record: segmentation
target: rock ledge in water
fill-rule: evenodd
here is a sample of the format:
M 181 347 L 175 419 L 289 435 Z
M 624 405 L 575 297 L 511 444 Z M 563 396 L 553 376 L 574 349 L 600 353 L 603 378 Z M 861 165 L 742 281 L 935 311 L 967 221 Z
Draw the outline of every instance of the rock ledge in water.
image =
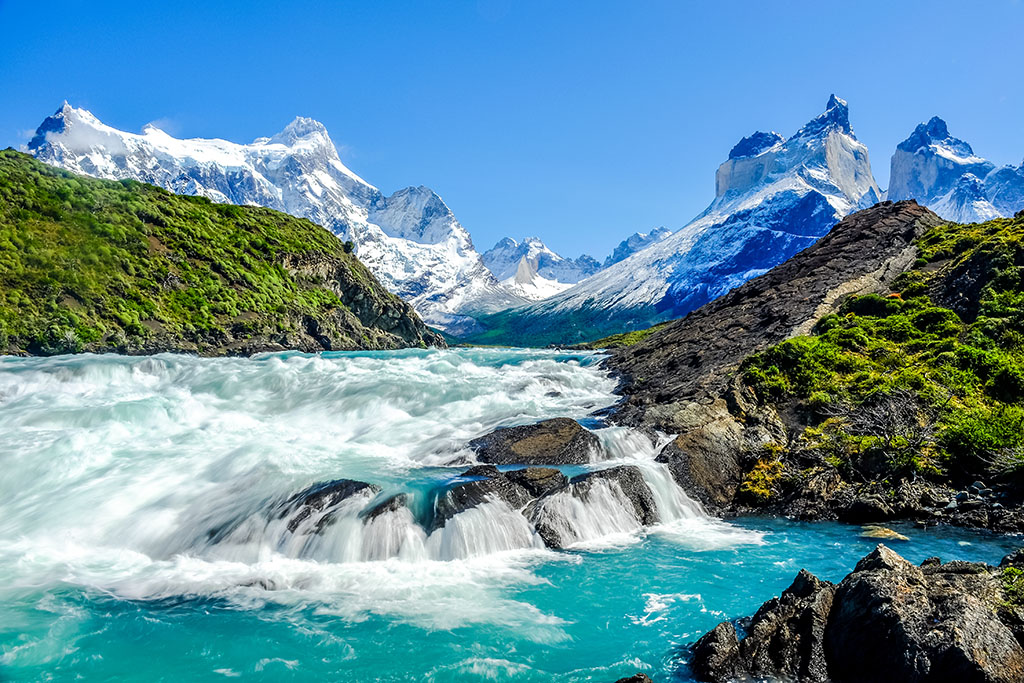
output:
M 472 440 L 469 445 L 477 454 L 479 461 L 492 464 L 555 465 L 584 464 L 590 461 L 591 452 L 600 446 L 597 437 L 574 420 L 567 418 L 555 418 L 528 425 L 499 429 L 485 436 Z

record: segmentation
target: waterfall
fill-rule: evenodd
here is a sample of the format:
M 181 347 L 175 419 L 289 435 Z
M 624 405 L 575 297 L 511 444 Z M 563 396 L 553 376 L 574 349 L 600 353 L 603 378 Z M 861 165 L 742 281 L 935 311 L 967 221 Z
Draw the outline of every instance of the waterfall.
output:
M 556 493 L 545 500 L 535 508 L 533 519 L 536 526 L 548 528 L 557 544 L 564 547 L 613 535 L 630 533 L 639 529 L 642 525 L 632 508 L 633 504 L 616 482 L 600 480 L 588 487 L 586 493 L 580 493 L 578 484 L 572 484 L 567 490 Z
M 428 553 L 434 559 L 448 560 L 463 559 L 510 550 L 533 548 L 542 548 L 543 544 L 525 517 L 500 500 L 491 500 L 454 516 L 442 527 L 433 532 L 427 542 Z

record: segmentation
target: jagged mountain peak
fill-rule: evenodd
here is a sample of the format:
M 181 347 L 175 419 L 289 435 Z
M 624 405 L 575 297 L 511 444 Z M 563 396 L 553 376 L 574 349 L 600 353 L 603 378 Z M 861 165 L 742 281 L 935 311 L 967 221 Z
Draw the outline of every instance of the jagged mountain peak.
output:
M 890 184 L 887 195 L 891 200 L 914 199 L 931 209 L 947 220 L 963 223 L 983 221 L 998 217 L 1012 215 L 1024 205 L 1024 174 L 1009 166 L 997 169 L 991 162 L 976 155 L 970 144 L 952 135 L 945 121 L 934 115 L 928 122 L 918 124 L 910 135 L 897 146 L 891 161 Z
M 482 255 L 483 262 L 495 277 L 509 285 L 517 294 L 536 300 L 556 293 L 598 271 L 601 266 L 596 260 L 586 254 L 571 260 L 552 251 L 539 237 L 528 237 L 517 240 L 507 237 L 501 239 L 489 250 Z M 529 281 L 538 283 L 524 289 L 523 285 L 528 284 L 523 275 L 528 271 L 530 275 Z
M 829 98 L 824 112 L 820 114 L 802 127 L 793 137 L 803 137 L 820 136 L 834 130 L 855 138 L 850 122 L 848 102 L 832 94 Z
M 946 122 L 938 116 L 933 116 L 928 122 L 918 124 L 909 137 L 897 145 L 897 149 L 906 152 L 916 152 L 920 150 L 925 150 L 933 146 L 963 159 L 969 159 L 974 157 L 974 152 L 970 144 L 965 141 L 952 136 L 949 132 Z
M 326 127 L 320 122 L 310 117 L 297 116 L 283 129 L 278 133 L 269 139 L 273 142 L 288 145 L 293 145 L 296 141 L 313 136 L 321 136 L 329 139 Z

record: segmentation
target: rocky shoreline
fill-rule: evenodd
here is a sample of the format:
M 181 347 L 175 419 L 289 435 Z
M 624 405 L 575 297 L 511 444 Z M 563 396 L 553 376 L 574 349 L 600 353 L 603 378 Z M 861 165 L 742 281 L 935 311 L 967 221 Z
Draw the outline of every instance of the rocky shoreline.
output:
M 997 568 L 986 564 L 930 558 L 917 567 L 884 545 L 877 546 L 838 585 L 822 580 L 802 569 L 783 595 L 765 602 L 751 618 L 723 622 L 692 645 L 689 664 L 696 679 L 716 683 L 737 680 L 770 678 L 805 683 L 850 683 L 868 681 L 883 683 L 937 683 L 943 681 L 1007 683 L 1024 679 L 1024 606 L 1021 601 L 1024 571 L 1024 553 L 1009 554 Z

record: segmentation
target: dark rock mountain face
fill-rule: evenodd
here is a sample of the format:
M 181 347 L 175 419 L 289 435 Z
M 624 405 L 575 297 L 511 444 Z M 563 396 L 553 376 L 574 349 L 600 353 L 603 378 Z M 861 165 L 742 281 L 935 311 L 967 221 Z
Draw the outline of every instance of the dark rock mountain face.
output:
M 741 621 L 742 640 L 732 622 L 723 622 L 695 643 L 690 663 L 697 680 L 719 682 L 750 679 L 779 679 L 801 683 L 859 683 L 870 680 L 880 683 L 939 683 L 945 681 L 999 683 L 1024 680 L 1024 611 L 1007 587 L 1006 577 L 1019 573 L 1020 553 L 1007 557 L 1000 568 L 957 560 L 944 564 L 936 557 L 916 566 L 881 544 L 838 584 L 821 581 L 803 569 L 784 594 L 765 603 L 749 621 Z
M 815 320 L 833 311 L 848 295 L 888 292 L 888 284 L 916 259 L 913 241 L 929 228 L 943 223 L 937 215 L 911 201 L 893 203 L 885 202 L 842 219 L 826 236 L 791 259 L 677 321 L 670 323 L 634 346 L 624 348 L 608 361 L 608 366 L 628 378 L 624 390 L 626 401 L 615 418 L 625 424 L 645 424 L 676 433 L 692 430 L 697 407 L 724 401 L 732 375 L 744 357 L 790 337 L 810 332 Z

